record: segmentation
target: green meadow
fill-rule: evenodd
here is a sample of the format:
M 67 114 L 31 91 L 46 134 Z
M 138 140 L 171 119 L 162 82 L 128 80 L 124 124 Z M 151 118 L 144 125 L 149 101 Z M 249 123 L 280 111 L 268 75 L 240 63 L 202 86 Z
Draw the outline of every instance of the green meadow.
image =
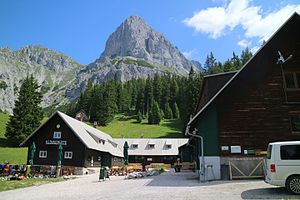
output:
M 15 164 L 26 163 L 27 153 L 27 148 L 13 148 L 7 147 L 5 135 L 4 136 L 5 132 L 6 123 L 7 123 L 9 119 L 9 115 L 4 113 L 0 113 L 0 163 L 7 161 L 12 164 Z
M 185 137 L 182 133 L 182 125 L 179 119 L 166 120 L 162 120 L 159 125 L 152 125 L 148 124 L 146 119 L 143 120 L 142 123 L 137 123 L 135 118 L 131 116 L 117 115 L 113 121 L 107 126 L 102 126 L 96 127 L 100 130 L 111 135 L 114 138 L 120 138 L 124 137 L 129 138 L 138 138 L 142 137 L 147 138 L 160 138 L 165 137 L 172 138 Z

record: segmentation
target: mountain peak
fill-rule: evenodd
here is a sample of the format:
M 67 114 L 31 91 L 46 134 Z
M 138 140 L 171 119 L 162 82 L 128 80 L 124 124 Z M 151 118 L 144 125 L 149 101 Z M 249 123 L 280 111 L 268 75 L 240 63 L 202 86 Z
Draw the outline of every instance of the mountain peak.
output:
M 147 23 L 139 16 L 130 16 L 127 18 L 126 19 L 123 23 L 127 24 L 138 23 Z
M 106 47 L 99 60 L 100 61 L 106 58 L 110 58 L 118 56 L 123 57 L 129 56 L 137 58 L 142 59 L 156 66 L 162 66 L 171 67 L 175 68 L 175 71 L 179 71 L 184 74 L 188 72 L 191 66 L 195 65 L 185 58 L 183 54 L 168 40 L 160 33 L 157 32 L 140 17 L 138 16 L 130 16 L 110 35 L 106 43 Z
M 134 30 L 143 29 L 147 28 L 150 29 L 152 28 L 139 16 L 129 16 L 129 17 L 125 19 L 125 21 L 119 26 L 123 28 L 123 29 L 128 28 L 130 28 Z

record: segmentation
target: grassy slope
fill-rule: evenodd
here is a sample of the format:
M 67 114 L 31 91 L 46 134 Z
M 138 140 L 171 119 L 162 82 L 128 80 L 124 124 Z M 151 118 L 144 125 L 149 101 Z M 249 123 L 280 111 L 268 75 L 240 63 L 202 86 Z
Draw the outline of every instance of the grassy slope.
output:
M 8 114 L 0 113 L 0 138 L 5 138 L 4 134 L 5 134 L 6 123 L 7 123 L 9 119 L 9 115 Z
M 164 120 L 159 124 L 161 125 L 151 125 L 147 124 L 147 120 L 142 120 L 144 121 L 140 124 L 136 123 L 136 122 L 135 118 L 118 115 L 108 126 L 104 127 L 98 127 L 98 129 L 104 132 L 109 134 L 114 138 L 126 137 L 127 138 L 140 138 L 142 134 L 145 138 L 155 138 L 166 137 L 173 138 L 184 137 L 184 136 L 181 131 L 182 131 L 182 126 L 180 122 L 180 120 Z
M 0 147 L 0 163 L 7 161 L 12 164 L 22 164 L 26 163 L 27 153 L 27 147 L 23 148 L 13 147 L 15 148 L 4 147 Z
M 8 161 L 13 164 L 26 163 L 27 153 L 27 148 L 9 148 L 5 147 L 6 145 L 6 139 L 4 135 L 5 133 L 6 122 L 7 123 L 9 119 L 9 115 L 7 114 L 0 113 L 0 163 L 2 163 L 4 161 Z
M 48 183 L 55 182 L 63 181 L 65 179 L 61 178 L 47 178 L 43 179 L 27 179 L 20 181 L 16 180 L 10 181 L 2 181 L 3 184 L 2 185 L 1 183 L 0 192 L 3 191 L 26 187 L 35 186 Z M 25 197 L 24 199 L 26 199 Z

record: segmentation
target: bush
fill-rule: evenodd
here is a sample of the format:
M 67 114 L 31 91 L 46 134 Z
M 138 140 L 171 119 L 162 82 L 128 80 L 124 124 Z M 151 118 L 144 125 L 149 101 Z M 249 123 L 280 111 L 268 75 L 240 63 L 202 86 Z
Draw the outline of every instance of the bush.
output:
M 142 122 L 143 117 L 140 111 L 138 111 L 137 118 L 137 122 L 140 123 Z

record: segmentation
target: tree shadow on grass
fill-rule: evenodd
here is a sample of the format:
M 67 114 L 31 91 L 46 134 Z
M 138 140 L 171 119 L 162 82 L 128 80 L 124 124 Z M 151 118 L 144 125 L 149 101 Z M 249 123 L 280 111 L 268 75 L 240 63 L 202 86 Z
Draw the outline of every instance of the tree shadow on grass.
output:
M 183 138 L 186 136 L 181 132 L 168 132 L 166 135 L 158 137 L 161 138 Z
M 184 137 L 184 133 L 182 132 L 183 128 L 183 125 L 180 119 L 172 119 L 168 120 L 165 120 L 165 123 L 162 124 L 162 126 L 168 127 L 171 131 L 167 133 L 167 135 L 161 137 L 161 138 L 165 137 L 174 138 L 180 138 Z
M 180 119 L 169 119 L 164 121 L 166 122 L 161 125 L 164 126 L 165 126 L 173 130 L 178 131 L 182 131 L 183 124 L 182 123 Z
M 0 147 L 7 147 L 8 146 L 8 142 L 6 138 L 0 138 Z
M 123 116 L 119 116 L 117 119 L 117 121 L 128 121 L 134 119 L 136 119 L 136 116 L 134 115 L 130 116 L 132 115 L 121 115 Z

